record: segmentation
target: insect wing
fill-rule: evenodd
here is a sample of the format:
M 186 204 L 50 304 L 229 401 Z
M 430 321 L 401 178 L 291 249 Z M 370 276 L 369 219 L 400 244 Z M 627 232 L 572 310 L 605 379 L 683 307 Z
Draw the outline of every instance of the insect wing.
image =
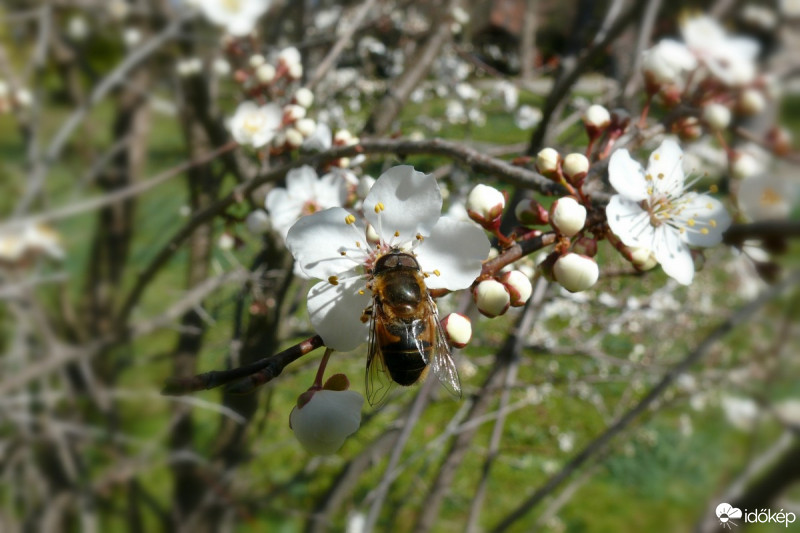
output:
M 384 326 L 382 312 L 379 305 L 373 305 L 371 315 L 365 383 L 367 399 L 371 406 L 378 407 L 384 403 L 394 382 L 391 378 L 385 364 L 381 348 L 382 341 L 390 335 Z
M 457 398 L 461 398 L 461 388 L 460 381 L 457 370 L 446 335 L 438 317 L 438 313 L 435 304 L 430 296 L 428 296 L 428 303 L 431 312 L 428 320 L 432 321 L 432 326 L 435 330 L 435 339 L 430 363 L 431 369 L 445 389 Z

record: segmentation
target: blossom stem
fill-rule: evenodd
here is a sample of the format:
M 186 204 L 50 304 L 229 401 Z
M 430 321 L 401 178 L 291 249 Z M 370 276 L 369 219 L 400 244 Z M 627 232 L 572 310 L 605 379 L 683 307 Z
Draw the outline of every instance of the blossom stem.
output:
M 649 114 L 650 109 L 653 98 L 653 93 L 648 91 L 645 103 L 642 110 L 639 120 L 638 127 L 643 130 L 646 126 L 646 120 Z
M 311 388 L 310 390 L 320 390 L 322 389 L 324 373 L 331 354 L 332 354 L 333 350 L 327 347 L 322 358 L 319 365 L 318 370 Z

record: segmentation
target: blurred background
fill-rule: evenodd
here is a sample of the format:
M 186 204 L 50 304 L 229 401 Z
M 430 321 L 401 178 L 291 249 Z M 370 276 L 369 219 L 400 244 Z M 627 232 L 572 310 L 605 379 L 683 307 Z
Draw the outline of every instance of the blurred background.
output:
M 433 531 L 671 532 L 721 530 L 717 505 L 800 514 L 800 353 L 798 279 L 797 135 L 800 131 L 800 1 L 525 0 L 437 1 L 213 0 L 3 0 L 0 4 L 0 532 Z M 588 291 L 572 294 L 537 275 L 535 253 L 514 265 L 532 278 L 534 290 L 530 303 L 491 320 L 478 314 L 468 293 L 455 293 L 438 301 L 443 314 L 458 309 L 472 318 L 473 340 L 456 354 L 464 395 L 456 402 L 432 380 L 411 388 L 396 388 L 384 407 L 363 409 L 361 427 L 335 456 L 312 456 L 300 447 L 287 424 L 293 405 L 313 379 L 322 350 L 304 356 L 250 395 L 223 389 L 162 396 L 165 380 L 239 366 L 271 356 L 313 335 L 304 304 L 311 282 L 293 275 L 292 259 L 263 208 L 268 191 L 284 185 L 285 164 L 304 160 L 323 175 L 329 163 L 313 154 L 338 146 L 330 131 L 321 146 L 310 146 L 313 127 L 295 142 L 288 133 L 262 151 L 232 144 L 228 123 L 239 103 L 259 91 L 257 78 L 269 85 L 268 97 L 287 105 L 300 86 L 313 91 L 307 117 L 363 139 L 448 139 L 481 154 L 526 166 L 543 146 L 584 153 L 588 137 L 580 116 L 592 103 L 639 122 L 641 139 L 652 126 L 680 135 L 702 190 L 719 189 L 744 234 L 761 222 L 758 240 L 733 238 L 697 257 L 695 284 L 682 287 L 659 270 L 638 272 L 610 246 L 599 247 L 600 281 Z M 753 93 L 721 88 L 715 98 L 734 109 L 734 121 L 719 131 L 674 116 L 698 111 L 649 101 L 641 53 L 664 38 L 681 40 L 681 20 L 700 14 L 712 16 L 727 33 L 758 43 Z M 507 193 L 510 207 L 503 227 L 514 228 L 513 201 L 533 197 L 547 207 L 553 199 L 479 171 L 459 158 L 421 148 L 408 157 L 368 154 L 335 163 L 357 197 L 358 183 L 401 161 L 438 178 L 449 214 L 463 214 L 466 195 L 475 183 L 490 183 Z M 255 34 L 233 39 L 212 15 L 212 3 L 235 10 L 252 3 Z M 331 365 L 362 393 L 366 346 L 351 353 L 334 353 Z M 292 46 L 300 52 L 302 68 L 276 82 L 260 79 L 256 67 L 269 62 L 281 72 L 281 54 Z M 789 531 L 799 524 L 747 523 L 743 517 L 733 529 Z M 767 198 L 771 201 L 756 214 L 742 198 Z M 592 174 L 601 185 L 606 170 L 601 161 Z M 770 184 L 742 193 L 764 175 Z

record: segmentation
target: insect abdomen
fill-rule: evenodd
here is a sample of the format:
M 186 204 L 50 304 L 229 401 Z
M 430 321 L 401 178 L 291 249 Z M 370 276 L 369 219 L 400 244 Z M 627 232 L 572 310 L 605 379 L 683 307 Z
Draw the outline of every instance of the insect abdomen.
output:
M 403 323 L 387 327 L 390 333 L 396 336 L 398 340 L 383 346 L 382 350 L 384 361 L 392 379 L 400 385 L 409 386 L 419 381 L 427 367 L 427 361 L 432 347 L 430 343 L 419 338 L 426 326 L 425 322 L 421 320 L 415 320 L 410 323 Z

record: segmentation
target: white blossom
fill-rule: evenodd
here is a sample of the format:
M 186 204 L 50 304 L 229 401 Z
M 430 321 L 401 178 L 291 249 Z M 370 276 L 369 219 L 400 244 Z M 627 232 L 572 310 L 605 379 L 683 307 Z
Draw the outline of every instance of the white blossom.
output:
M 646 173 L 639 163 L 633 160 L 627 150 L 616 150 L 609 160 L 609 179 L 618 194 L 614 195 L 606 208 L 608 223 L 611 229 L 627 246 L 648 248 L 652 251 L 666 273 L 686 286 L 692 282 L 694 274 L 694 265 L 689 246 L 712 246 L 721 242 L 723 233 L 731 223 L 731 218 L 721 203 L 711 196 L 688 191 L 689 184 L 685 183 L 682 151 L 675 141 L 667 139 L 651 154 Z
M 266 197 L 265 206 L 270 215 L 272 224 L 285 240 L 291 226 L 302 216 L 310 215 L 331 207 L 342 206 L 346 200 L 347 192 L 345 181 L 337 174 L 331 172 L 319 178 L 313 168 L 307 165 L 287 172 L 286 179 L 286 188 L 273 188 Z
M 718 22 L 710 16 L 702 15 L 685 19 L 681 25 L 681 32 L 686 45 L 700 63 L 706 66 L 712 75 L 727 85 L 738 86 L 747 84 L 754 80 L 757 72 L 755 60 L 759 52 L 758 42 L 750 38 L 738 36 L 729 36 Z
M 345 209 L 334 207 L 299 219 L 289 231 L 285 242 L 299 266 L 309 277 L 324 280 L 312 287 L 308 294 L 308 310 L 312 325 L 328 347 L 342 351 L 352 350 L 367 340 L 368 324 L 360 319 L 372 299 L 366 285 L 371 278 L 371 269 L 378 257 L 396 248 L 413 253 L 426 277 L 425 282 L 428 289 L 460 290 L 469 287 L 481 271 L 481 265 L 489 250 L 489 242 L 483 230 L 473 223 L 441 217 L 442 197 L 435 179 L 408 166 L 396 166 L 384 172 L 373 185 L 363 203 L 364 217 L 376 233 L 375 240 L 367 239 L 367 225 Z
M 237 37 L 241 37 L 250 34 L 254 29 L 259 17 L 270 7 L 271 0 L 204 0 L 197 3 L 206 18 L 212 23 L 223 28 L 230 34 Z
M 234 115 L 230 120 L 229 127 L 234 138 L 239 144 L 248 145 L 258 149 L 270 142 L 276 134 L 282 123 L 283 114 L 279 105 L 272 103 L 260 106 L 250 101 L 245 101 L 239 105 Z

